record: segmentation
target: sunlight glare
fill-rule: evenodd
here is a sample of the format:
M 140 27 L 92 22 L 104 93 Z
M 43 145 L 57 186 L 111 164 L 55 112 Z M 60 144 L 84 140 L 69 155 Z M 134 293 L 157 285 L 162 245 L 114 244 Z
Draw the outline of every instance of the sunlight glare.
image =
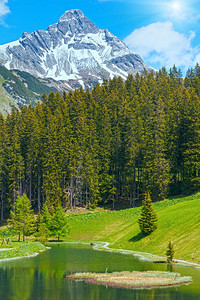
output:
M 171 6 L 173 10 L 173 11 L 177 11 L 181 10 L 181 3 L 179 2 L 173 2 L 171 5 Z

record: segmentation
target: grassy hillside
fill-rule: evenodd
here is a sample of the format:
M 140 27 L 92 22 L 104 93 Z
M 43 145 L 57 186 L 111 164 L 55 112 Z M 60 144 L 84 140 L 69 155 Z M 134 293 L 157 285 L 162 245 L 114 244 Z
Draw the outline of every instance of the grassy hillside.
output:
M 9 93 L 4 89 L 2 85 L 5 81 L 0 75 L 0 112 L 5 116 L 9 113 L 11 112 L 12 107 L 17 107 L 16 103 L 15 102 Z
M 0 66 L 0 74 L 3 79 L 4 79 L 3 88 L 14 98 L 18 99 L 20 104 L 25 104 L 27 105 L 31 103 L 35 104 L 38 99 L 39 101 L 39 95 L 36 95 L 26 87 L 22 81 L 10 71 L 4 67 L 2 66 Z
M 48 94 L 53 91 L 55 94 L 57 91 L 56 89 L 52 87 L 50 88 L 49 86 L 45 85 L 38 80 L 37 78 L 26 72 L 17 70 L 13 70 L 20 78 L 23 83 L 27 86 L 29 90 L 36 94 L 41 95 L 44 93 Z
M 57 92 L 56 88 L 51 88 L 46 85 L 42 83 L 35 77 L 27 73 L 16 70 L 9 70 L 3 66 L 0 65 L 0 112 L 6 115 L 10 112 L 12 107 L 17 108 L 31 104 L 34 106 L 39 101 L 42 94 L 45 93 L 49 94 L 52 91 Z
M 140 208 L 134 208 L 121 211 L 100 212 L 83 214 L 78 214 L 69 216 L 69 220 L 71 228 L 70 240 L 89 241 L 105 241 L 110 242 L 110 246 L 114 248 L 120 248 L 151 253 L 165 256 L 166 249 L 169 241 L 174 243 L 176 258 L 200 263 L 200 193 L 192 196 L 163 201 L 154 204 L 154 208 L 158 215 L 158 227 L 150 236 L 144 237 L 141 236 L 137 221 L 140 214 Z

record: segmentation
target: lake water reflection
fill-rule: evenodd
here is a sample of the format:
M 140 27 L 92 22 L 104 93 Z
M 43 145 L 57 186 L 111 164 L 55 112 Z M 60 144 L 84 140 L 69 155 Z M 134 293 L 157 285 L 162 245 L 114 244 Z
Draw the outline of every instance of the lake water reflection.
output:
M 90 285 L 83 282 L 72 281 L 67 279 L 66 275 L 76 272 L 105 272 L 106 268 L 109 272 L 130 270 L 131 271 L 160 270 L 167 271 L 167 265 L 163 264 L 155 264 L 139 260 L 130 255 L 117 254 L 108 252 L 94 251 L 91 246 L 81 245 L 64 244 L 60 245 L 52 245 L 52 249 L 35 257 L 22 259 L 13 261 L 0 263 L 0 299 L 3 300 L 55 300 L 59 300 L 63 299 L 72 300 L 134 300 L 151 300 L 156 299 L 163 300 L 187 300 L 191 299 L 196 300 L 200 299 L 200 269 L 196 269 L 192 267 L 182 267 L 178 266 L 172 267 L 172 271 L 181 273 L 181 275 L 193 277 L 193 283 L 188 286 L 177 287 L 161 289 L 139 290 L 120 289 L 96 285 Z

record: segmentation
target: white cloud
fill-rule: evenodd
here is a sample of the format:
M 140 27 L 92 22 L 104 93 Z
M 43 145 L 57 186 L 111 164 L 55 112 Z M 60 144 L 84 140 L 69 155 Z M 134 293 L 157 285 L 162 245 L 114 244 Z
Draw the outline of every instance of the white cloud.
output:
M 8 2 L 8 0 L 0 0 L 0 18 L 1 18 L 10 12 L 10 10 L 7 4 Z
M 160 66 L 158 67 L 164 66 L 168 68 L 173 66 L 174 64 L 178 67 L 182 67 L 186 69 L 190 67 L 194 66 L 200 57 L 200 50 L 196 47 L 192 47 L 192 41 L 195 37 L 195 32 L 191 31 L 188 35 L 183 34 L 176 31 L 175 30 L 171 22 L 157 22 L 141 28 L 134 30 L 130 35 L 126 37 L 124 41 L 128 46 L 132 50 L 141 55 L 147 63 L 152 64 L 156 64 Z

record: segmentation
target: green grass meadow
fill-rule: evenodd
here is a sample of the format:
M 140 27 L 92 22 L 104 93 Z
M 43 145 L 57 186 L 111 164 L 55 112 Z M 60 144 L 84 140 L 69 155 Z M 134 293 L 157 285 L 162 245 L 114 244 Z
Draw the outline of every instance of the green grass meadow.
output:
M 154 208 L 158 217 L 158 227 L 151 235 L 144 237 L 141 235 L 137 221 L 140 214 L 141 208 L 134 208 L 118 211 L 89 212 L 85 214 L 77 214 L 68 216 L 71 229 L 69 236 L 66 240 L 75 241 L 104 241 L 110 243 L 110 247 L 119 249 L 120 248 L 130 250 L 150 253 L 164 256 L 169 242 L 170 241 L 174 244 L 175 258 L 200 263 L 200 194 L 181 198 L 177 198 L 155 203 Z
M 42 244 L 38 242 L 30 242 L 26 243 L 13 243 L 12 246 L 10 244 L 10 249 L 9 249 L 6 251 L 0 251 L 0 260 L 5 259 L 9 259 L 19 257 L 24 257 L 33 255 L 36 253 L 40 253 L 38 252 L 46 250 L 45 246 Z

